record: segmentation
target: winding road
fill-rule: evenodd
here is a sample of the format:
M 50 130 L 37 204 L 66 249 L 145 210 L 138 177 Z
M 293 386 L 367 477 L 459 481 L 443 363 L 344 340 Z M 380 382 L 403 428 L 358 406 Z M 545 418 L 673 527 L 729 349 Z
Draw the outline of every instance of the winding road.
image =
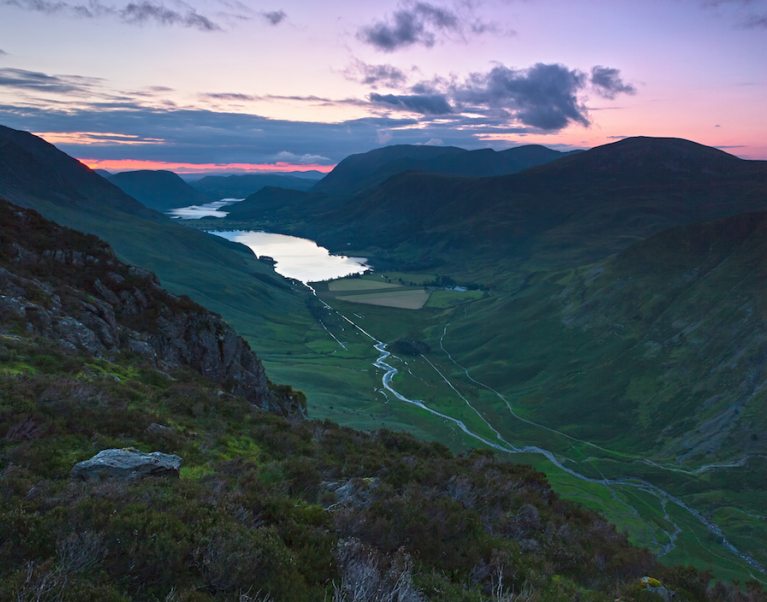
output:
M 334 312 L 372 342 L 378 356 L 373 364 L 382 374 L 381 381 L 383 389 L 400 401 L 416 407 L 452 424 L 469 437 L 499 452 L 510 454 L 534 454 L 543 456 L 552 464 L 572 477 L 585 482 L 603 485 L 609 488 L 620 487 L 632 488 L 653 496 L 658 500 L 665 518 L 674 528 L 671 532 L 665 531 L 669 541 L 664 544 L 658 543 L 660 556 L 667 554 L 675 548 L 678 537 L 683 529 L 671 519 L 668 509 L 669 502 L 686 512 L 718 539 L 722 546 L 759 573 L 767 574 L 767 570 L 752 556 L 736 547 L 728 540 L 719 526 L 679 498 L 649 482 L 634 477 L 612 478 L 594 478 L 581 473 L 565 465 L 570 459 L 557 457 L 552 451 L 538 446 L 516 446 L 506 440 L 487 419 L 427 357 L 421 356 L 446 384 L 479 418 L 496 435 L 496 442 L 473 431 L 461 420 L 430 407 L 421 400 L 408 398 L 393 386 L 393 381 L 399 371 L 389 360 L 394 357 L 385 344 L 348 317 L 317 297 L 326 309 Z M 444 327 L 440 342 L 441 349 L 455 366 L 462 371 L 470 382 L 493 393 L 504 402 L 513 417 L 523 422 L 611 454 L 624 457 L 635 458 L 574 437 L 520 416 L 514 410 L 508 399 L 495 389 L 473 377 L 466 367 L 457 362 L 443 344 L 449 324 Z M 330 333 L 335 341 L 346 350 L 346 345 Z M 729 465 L 712 465 L 702 468 L 713 469 Z M 666 468 L 662 465 L 651 463 L 660 468 Z M 315 290 L 309 287 L 315 295 Z

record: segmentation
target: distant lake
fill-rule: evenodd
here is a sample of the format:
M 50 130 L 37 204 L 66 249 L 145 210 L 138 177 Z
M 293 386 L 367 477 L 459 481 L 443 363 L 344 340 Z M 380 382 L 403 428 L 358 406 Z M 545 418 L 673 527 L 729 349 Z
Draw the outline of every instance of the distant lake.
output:
M 211 231 L 210 233 L 247 246 L 259 257 L 266 256 L 274 258 L 276 272 L 286 277 L 295 279 L 305 283 L 323 281 L 365 272 L 370 269 L 366 258 L 332 255 L 327 249 L 308 239 L 260 231 Z
M 183 219 L 199 219 L 205 217 L 225 217 L 229 213 L 220 209 L 226 206 L 244 200 L 239 198 L 225 198 L 220 200 L 202 205 L 194 205 L 170 210 L 166 213 L 174 218 Z

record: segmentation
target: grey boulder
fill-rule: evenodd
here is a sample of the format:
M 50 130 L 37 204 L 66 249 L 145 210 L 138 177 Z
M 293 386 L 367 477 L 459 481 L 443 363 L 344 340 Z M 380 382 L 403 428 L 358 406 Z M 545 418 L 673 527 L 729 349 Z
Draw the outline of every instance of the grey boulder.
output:
M 109 449 L 103 450 L 88 460 L 77 463 L 73 468 L 71 474 L 72 478 L 86 481 L 119 480 L 133 480 L 148 477 L 169 477 L 178 478 L 182 460 L 179 456 L 158 452 L 146 453 L 130 448 L 124 449 Z

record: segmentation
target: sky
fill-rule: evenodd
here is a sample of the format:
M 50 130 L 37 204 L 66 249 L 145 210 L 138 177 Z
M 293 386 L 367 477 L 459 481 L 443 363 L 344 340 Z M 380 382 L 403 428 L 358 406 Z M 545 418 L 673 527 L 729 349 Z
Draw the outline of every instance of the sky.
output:
M 345 156 L 389 144 L 424 144 L 501 149 L 524 144 L 543 144 L 556 149 L 588 148 L 635 135 L 684 137 L 743 157 L 767 160 L 767 0 L 375 0 L 267 0 L 0 0 L 0 124 L 36 133 L 91 166 L 117 171 L 144 168 L 191 173 L 313 170 L 328 171 Z

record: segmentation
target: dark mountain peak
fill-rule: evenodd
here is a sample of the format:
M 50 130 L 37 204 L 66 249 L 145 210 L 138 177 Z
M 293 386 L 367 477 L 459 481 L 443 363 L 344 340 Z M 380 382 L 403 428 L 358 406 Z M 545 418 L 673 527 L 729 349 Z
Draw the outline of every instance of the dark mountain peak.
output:
M 235 203 L 228 208 L 228 214 L 226 219 L 260 219 L 273 218 L 280 211 L 303 207 L 309 198 L 309 193 L 299 190 L 283 188 L 275 186 L 266 186 L 239 203 Z
M 169 209 L 197 204 L 204 204 L 212 199 L 191 186 L 176 173 L 166 170 L 135 170 L 113 175 L 110 179 L 113 183 L 148 207 L 161 211 Z
M 760 161 L 746 161 L 715 148 L 680 138 L 657 138 L 646 136 L 636 136 L 573 154 L 527 172 L 535 179 L 545 178 L 541 181 L 570 185 L 574 183 L 592 182 L 601 177 L 634 185 L 653 186 L 661 182 L 682 184 L 705 178 L 716 178 L 735 179 L 752 176 L 765 168 Z
M 113 178 L 123 179 L 139 177 L 173 180 L 183 180 L 179 175 L 174 172 L 167 170 L 151 170 L 145 169 L 143 170 L 135 170 L 122 172 L 113 174 Z
M 585 176 L 609 173 L 613 177 L 637 176 L 643 178 L 653 178 L 664 177 L 670 174 L 713 174 L 726 175 L 733 170 L 749 163 L 718 149 L 680 138 L 641 137 L 628 138 L 569 156 L 539 169 L 550 175 L 571 172 Z
M 479 177 L 508 175 L 556 160 L 562 156 L 560 152 L 537 145 L 523 146 L 500 151 L 488 148 L 473 150 L 467 150 L 456 147 L 440 146 L 396 145 L 381 148 L 348 157 L 339 163 L 333 171 L 315 186 L 314 190 L 332 195 L 349 197 L 383 182 L 391 177 L 404 172 L 415 171 L 424 173 Z
M 518 146 L 499 151 L 499 154 L 520 157 L 532 157 L 536 156 L 545 157 L 549 157 L 553 160 L 558 158 L 565 154 L 566 154 L 543 145 L 531 144 Z
M 64 204 L 68 206 L 92 210 L 98 207 L 109 207 L 144 217 L 154 218 L 158 216 L 124 193 L 116 186 L 97 174 L 80 162 L 64 153 L 43 139 L 28 132 L 0 126 L 0 193 L 15 203 L 28 206 L 40 201 Z
M 292 174 L 254 173 L 223 176 L 206 176 L 189 184 L 193 187 L 212 197 L 221 198 L 246 198 L 251 195 L 266 187 L 272 187 L 287 188 L 297 190 L 308 190 L 314 186 L 317 181 L 317 177 L 302 177 Z
M 451 146 L 421 145 L 415 144 L 399 144 L 385 146 L 363 153 L 352 155 L 349 157 L 360 157 L 365 156 L 369 157 L 386 156 L 394 157 L 413 156 L 418 156 L 422 157 L 429 156 L 435 156 L 465 152 L 462 148 Z
M 731 161 L 740 159 L 719 149 L 701 144 L 690 140 L 680 138 L 664 137 L 637 136 L 623 139 L 614 143 L 598 147 L 602 149 L 611 149 L 612 153 L 618 151 L 629 154 L 653 156 L 675 157 L 680 159 L 695 160 L 714 159 Z

